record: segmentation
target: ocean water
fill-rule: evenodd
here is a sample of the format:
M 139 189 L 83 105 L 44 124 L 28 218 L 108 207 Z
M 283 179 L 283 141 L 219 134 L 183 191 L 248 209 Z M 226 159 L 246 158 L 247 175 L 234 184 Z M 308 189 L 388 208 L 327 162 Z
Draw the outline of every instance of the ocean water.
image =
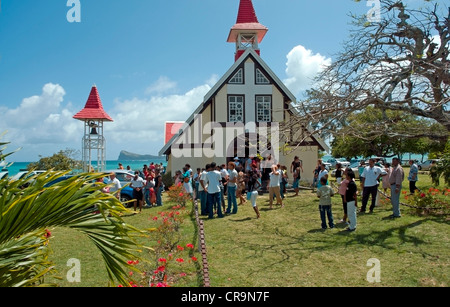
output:
M 145 164 L 149 166 L 152 161 L 155 164 L 163 163 L 164 166 L 168 166 L 165 158 L 161 159 L 155 159 L 151 161 L 147 160 L 125 161 L 114 160 L 110 160 L 106 161 L 106 170 L 111 170 L 118 169 L 118 164 L 121 162 L 126 170 L 126 166 L 130 166 L 132 170 L 141 170 Z M 4 167 L 3 169 L 7 169 L 9 173 L 9 176 L 13 176 L 19 172 L 23 169 L 26 169 L 30 162 L 11 162 L 7 161 L 10 165 L 6 168 Z

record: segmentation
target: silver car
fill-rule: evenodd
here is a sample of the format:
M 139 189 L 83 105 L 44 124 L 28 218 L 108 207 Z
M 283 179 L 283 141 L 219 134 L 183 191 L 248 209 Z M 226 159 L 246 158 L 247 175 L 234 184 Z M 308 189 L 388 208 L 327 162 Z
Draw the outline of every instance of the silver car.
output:
M 2 180 L 4 178 L 8 178 L 9 173 L 6 171 L 1 171 L 0 174 L 0 180 Z
M 432 161 L 436 161 L 437 165 L 438 163 L 439 165 L 440 159 L 435 159 L 431 160 L 428 160 L 422 163 L 418 164 L 418 169 L 421 170 L 430 170 L 432 162 Z

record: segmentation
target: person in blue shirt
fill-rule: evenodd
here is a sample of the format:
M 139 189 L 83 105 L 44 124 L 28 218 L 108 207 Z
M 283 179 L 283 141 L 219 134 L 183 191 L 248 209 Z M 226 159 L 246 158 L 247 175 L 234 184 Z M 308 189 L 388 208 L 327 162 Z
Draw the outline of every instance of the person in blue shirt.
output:
M 415 193 L 415 190 L 417 190 L 416 183 L 418 180 L 418 168 L 417 164 L 414 163 L 414 160 L 409 160 L 410 169 L 408 178 L 409 182 L 410 193 L 413 194 Z

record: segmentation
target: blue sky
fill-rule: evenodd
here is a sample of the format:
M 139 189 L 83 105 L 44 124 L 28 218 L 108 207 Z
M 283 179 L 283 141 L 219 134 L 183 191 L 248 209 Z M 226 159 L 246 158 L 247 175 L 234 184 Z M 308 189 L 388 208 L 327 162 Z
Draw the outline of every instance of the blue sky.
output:
M 7 149 L 23 148 L 10 160 L 21 161 L 37 161 L 40 155 L 48 156 L 64 148 L 81 149 L 82 125 L 71 117 L 83 108 L 93 83 L 97 85 L 105 109 L 115 122 L 106 124 L 105 133 L 107 140 L 107 159 L 116 159 L 121 149 L 142 154 L 156 154 L 163 145 L 164 120 L 184 121 L 200 103 L 206 93 L 233 63 L 235 45 L 226 42 L 229 31 L 236 21 L 239 0 L 94 0 L 81 0 L 81 23 L 68 23 L 66 16 L 70 8 L 65 0 L 2 0 L 0 15 L 0 133 L 9 130 L 3 140 L 12 142 Z M 367 1 L 341 0 L 308 1 L 304 0 L 253 0 L 259 21 L 270 29 L 260 46 L 262 58 L 298 98 L 305 89 L 319 64 L 331 61 L 348 36 L 350 11 L 363 16 L 368 10 Z

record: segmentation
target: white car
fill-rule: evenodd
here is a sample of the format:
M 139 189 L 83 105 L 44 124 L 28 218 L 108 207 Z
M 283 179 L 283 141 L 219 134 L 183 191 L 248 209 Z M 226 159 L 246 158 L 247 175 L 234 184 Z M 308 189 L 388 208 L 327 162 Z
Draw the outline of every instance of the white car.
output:
M 355 175 L 355 179 L 358 179 L 359 177 L 359 164 L 361 164 L 357 162 L 350 165 L 343 167 L 342 168 L 343 170 L 348 167 L 352 169 Z M 331 175 L 332 177 L 336 177 L 336 169 L 335 169 L 331 171 Z
M 114 169 L 116 170 L 108 170 L 103 173 L 106 173 L 108 175 L 113 172 L 116 174 L 116 178 L 118 179 L 121 184 L 122 187 L 130 183 L 134 176 L 134 171 L 130 171 L 126 170 Z
M 348 168 L 346 167 L 350 167 L 350 162 L 346 161 L 339 161 L 336 163 L 340 163 L 343 169 Z
M 1 171 L 0 174 L 0 180 L 4 179 L 2 178 L 7 178 L 9 174 L 8 171 Z
M 28 174 L 30 175 L 27 177 L 30 177 L 41 174 L 47 172 L 44 170 L 39 170 L 31 171 L 31 172 L 27 170 L 21 170 L 15 175 L 10 179 L 13 180 L 19 180 L 23 178 Z
M 350 162 L 343 160 L 336 159 L 332 158 L 333 159 L 329 159 L 326 164 L 328 163 L 331 169 L 332 168 L 336 168 L 336 164 L 340 163 L 343 169 L 350 166 Z
M 439 165 L 440 159 L 434 159 L 432 160 L 428 160 L 422 163 L 418 164 L 418 169 L 421 170 L 430 170 L 432 161 L 436 161 L 437 165 L 438 163 Z

